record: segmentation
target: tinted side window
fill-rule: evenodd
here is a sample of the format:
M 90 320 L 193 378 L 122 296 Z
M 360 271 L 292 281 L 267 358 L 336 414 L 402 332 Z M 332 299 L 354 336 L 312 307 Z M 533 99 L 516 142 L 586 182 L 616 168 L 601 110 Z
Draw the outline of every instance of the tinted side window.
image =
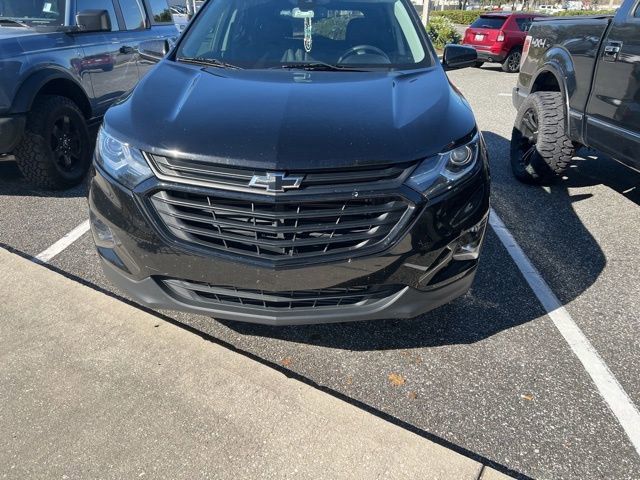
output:
M 106 10 L 109 14 L 113 31 L 119 30 L 117 19 L 114 8 L 113 1 L 111 0 L 77 0 L 76 4 L 76 8 L 78 12 L 85 10 Z
M 121 9 L 125 23 L 126 30 L 135 30 L 144 28 L 144 22 L 143 7 L 139 4 L 138 0 L 119 0 Z
M 173 18 L 171 12 L 169 8 L 166 0 L 149 0 L 149 4 L 151 8 L 151 15 L 155 23 L 173 23 Z
M 529 31 L 530 28 L 532 23 L 532 19 L 528 18 L 518 18 L 517 17 L 516 22 L 520 30 L 525 32 Z
M 635 10 L 634 17 L 639 18 L 640 18 L 640 5 L 639 3 Z

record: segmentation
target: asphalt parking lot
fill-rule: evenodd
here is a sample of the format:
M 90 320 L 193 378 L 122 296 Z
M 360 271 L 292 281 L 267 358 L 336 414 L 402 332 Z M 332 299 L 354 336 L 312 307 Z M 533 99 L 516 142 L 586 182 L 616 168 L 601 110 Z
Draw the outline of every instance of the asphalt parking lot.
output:
M 494 230 L 490 230 L 473 290 L 461 299 L 415 320 L 277 328 L 214 320 L 206 317 L 162 312 L 165 316 L 222 342 L 287 370 L 423 435 L 494 463 L 500 469 L 520 476 L 547 479 L 640 479 L 640 453 L 583 365 L 543 307 Z M 640 175 L 585 149 L 565 178 L 546 188 L 525 186 L 513 180 L 508 163 L 508 140 L 515 115 L 510 95 L 517 76 L 505 74 L 497 66 L 451 72 L 450 79 L 470 100 L 490 150 L 493 182 L 492 207 L 633 403 L 640 406 L 640 256 L 637 248 L 640 225 Z M 0 162 L 0 245 L 28 256 L 37 256 L 88 219 L 84 188 L 53 194 L 34 190 L 23 182 L 12 162 Z M 86 233 L 51 259 L 51 267 L 100 290 L 114 291 L 101 272 L 90 234 Z

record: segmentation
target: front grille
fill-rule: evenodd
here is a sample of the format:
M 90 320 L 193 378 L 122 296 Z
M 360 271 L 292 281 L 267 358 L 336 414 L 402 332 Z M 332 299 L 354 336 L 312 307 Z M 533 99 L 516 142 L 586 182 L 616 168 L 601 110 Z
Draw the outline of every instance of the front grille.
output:
M 162 180 L 175 181 L 192 185 L 197 184 L 224 189 L 255 191 L 248 186 L 254 176 L 265 176 L 273 170 L 230 167 L 192 159 L 169 157 L 146 154 L 157 176 Z M 303 177 L 299 191 L 309 193 L 313 191 L 327 188 L 336 189 L 361 189 L 391 188 L 404 182 L 415 166 L 415 162 L 394 165 L 379 165 L 325 170 L 287 171 L 287 175 Z
M 162 283 L 174 294 L 189 300 L 215 305 L 227 305 L 249 307 L 257 307 L 272 310 L 288 310 L 310 308 L 314 309 L 323 308 L 354 306 L 361 306 L 387 298 L 400 291 L 404 287 L 398 286 L 363 286 L 341 287 L 313 290 L 277 292 L 271 292 L 260 290 L 239 289 L 234 287 L 224 286 L 214 286 L 204 283 L 194 282 L 172 279 L 163 279 Z
M 284 262 L 302 258 L 334 256 L 341 254 L 353 256 L 366 254 L 370 249 L 388 243 L 408 220 L 413 207 L 400 197 L 351 198 L 344 200 L 297 200 L 263 197 L 258 200 L 244 200 L 213 195 L 197 194 L 178 191 L 163 190 L 151 195 L 151 203 L 169 232 L 179 240 L 200 246 L 236 254 L 279 262 Z

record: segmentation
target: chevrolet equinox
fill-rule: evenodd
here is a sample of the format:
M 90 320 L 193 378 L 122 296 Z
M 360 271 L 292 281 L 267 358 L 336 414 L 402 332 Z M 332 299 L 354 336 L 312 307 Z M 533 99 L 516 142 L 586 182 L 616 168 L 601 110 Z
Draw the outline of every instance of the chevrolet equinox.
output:
M 449 81 L 444 71 L 474 65 L 478 54 L 470 47 L 448 45 L 440 62 L 409 0 L 218 0 L 206 2 L 175 45 L 148 42 L 139 53 L 159 62 L 134 90 L 108 110 L 98 136 L 90 194 L 91 227 L 107 278 L 137 301 L 152 308 L 180 310 L 227 319 L 278 325 L 414 317 L 464 294 L 472 285 L 484 236 L 489 206 L 489 177 L 486 147 L 467 100 Z

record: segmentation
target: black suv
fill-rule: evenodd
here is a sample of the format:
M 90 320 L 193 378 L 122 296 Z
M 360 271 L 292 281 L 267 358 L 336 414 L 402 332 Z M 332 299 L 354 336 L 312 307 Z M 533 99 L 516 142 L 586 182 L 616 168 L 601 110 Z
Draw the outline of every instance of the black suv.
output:
M 177 32 L 166 0 L 0 0 L 0 155 L 13 154 L 21 171 L 33 183 L 44 188 L 66 188 L 81 182 L 90 165 L 93 143 L 88 131 L 90 123 L 98 122 L 109 106 L 120 96 L 132 89 L 154 63 L 140 56 L 140 46 L 146 43 L 176 39 Z
M 473 282 L 486 224 L 489 205 L 489 178 L 486 148 L 468 103 L 450 83 L 410 3 L 406 0 L 217 0 L 204 5 L 170 53 L 128 96 L 108 111 L 98 138 L 90 196 L 92 232 L 108 278 L 138 301 L 154 308 L 176 309 L 230 319 L 273 324 L 299 324 L 416 316 L 465 293 Z M 474 49 L 451 45 L 444 53 L 444 68 L 471 66 L 478 60 Z

